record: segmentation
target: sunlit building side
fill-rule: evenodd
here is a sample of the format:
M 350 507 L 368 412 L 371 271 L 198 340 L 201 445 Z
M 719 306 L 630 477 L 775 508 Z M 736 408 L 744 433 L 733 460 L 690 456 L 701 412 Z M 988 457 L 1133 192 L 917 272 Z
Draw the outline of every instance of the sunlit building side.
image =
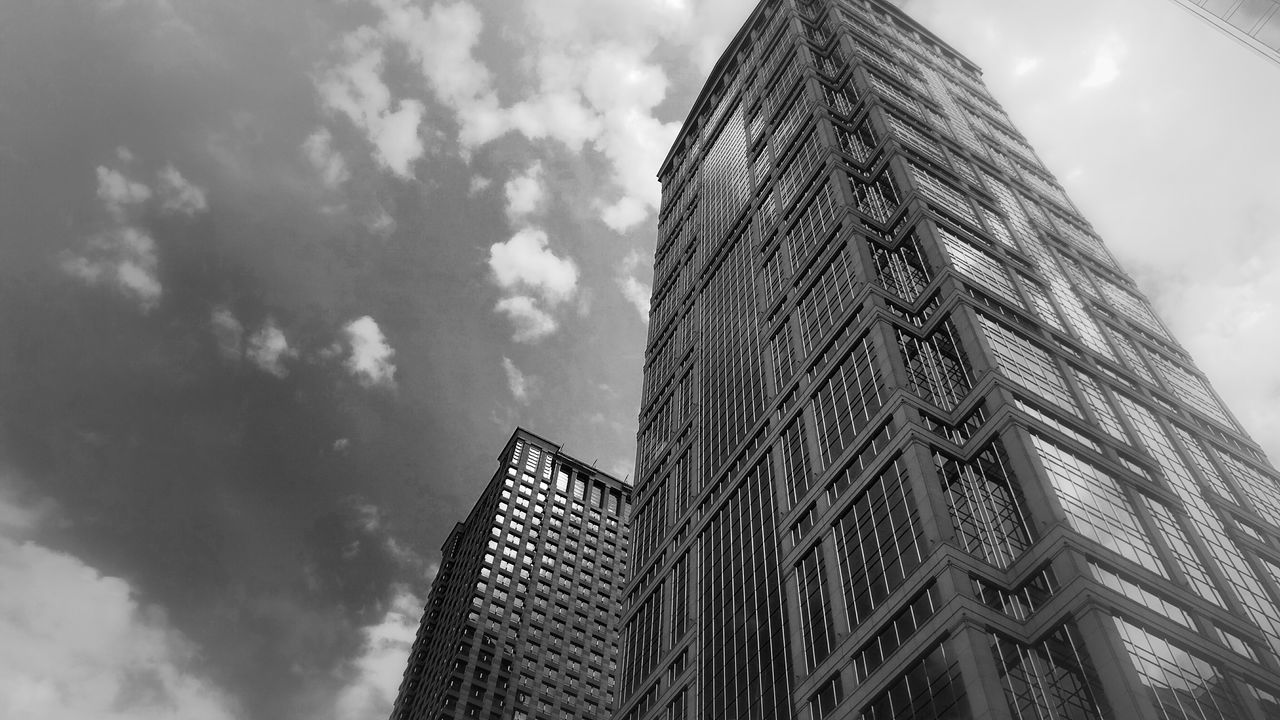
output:
M 442 556 L 391 716 L 391 720 L 532 720 L 536 718 L 610 719 L 616 698 L 617 633 L 621 594 L 628 564 L 627 518 L 631 486 L 561 452 L 558 445 L 518 428 L 499 456 L 499 467 L 467 518 L 456 525 L 442 548 Z
M 865 0 L 766 0 L 758 5 L 710 74 L 659 174 L 663 190 L 638 442 L 632 566 L 623 613 L 619 720 L 895 718 L 1071 719 L 1280 718 L 1280 487 L 1274 470 L 985 87 L 978 68 L 889 3 Z

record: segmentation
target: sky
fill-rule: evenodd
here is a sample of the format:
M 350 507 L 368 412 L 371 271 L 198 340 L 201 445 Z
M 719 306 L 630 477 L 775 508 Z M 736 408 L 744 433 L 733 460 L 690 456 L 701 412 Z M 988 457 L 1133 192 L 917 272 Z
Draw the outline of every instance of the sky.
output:
M 452 0 L 103 0 L 91 2 L 0 1 L 0 717 L 356 720 L 386 717 L 447 530 L 466 513 L 493 472 L 497 453 L 517 423 L 564 444 L 565 451 L 624 477 L 631 473 L 659 192 L 654 175 L 706 74 L 751 8 L 734 0 Z M 1280 92 L 1280 70 L 1168 0 L 908 0 L 905 8 L 985 69 L 991 89 L 1263 448 L 1280 458 Z

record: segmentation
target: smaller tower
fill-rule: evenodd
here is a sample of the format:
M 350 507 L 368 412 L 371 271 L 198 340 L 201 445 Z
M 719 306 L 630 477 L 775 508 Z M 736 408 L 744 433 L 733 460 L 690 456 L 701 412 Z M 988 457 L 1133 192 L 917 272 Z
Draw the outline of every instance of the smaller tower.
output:
M 625 521 L 630 509 L 631 486 L 561 452 L 559 446 L 518 427 L 500 455 L 498 469 L 467 518 L 455 526 L 442 547 L 442 557 L 390 720 L 432 720 L 467 718 L 528 720 L 538 717 L 606 720 L 614 710 L 618 628 L 622 588 L 626 578 L 629 537 Z

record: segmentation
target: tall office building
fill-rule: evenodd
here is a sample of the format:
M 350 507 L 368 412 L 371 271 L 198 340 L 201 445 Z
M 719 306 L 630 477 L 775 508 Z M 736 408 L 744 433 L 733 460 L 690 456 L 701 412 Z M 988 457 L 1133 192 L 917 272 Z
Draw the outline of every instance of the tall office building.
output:
M 1276 0 L 1174 0 L 1216 28 L 1273 61 L 1280 64 L 1280 3 Z
M 623 618 L 620 719 L 893 718 L 1071 719 L 1280 718 L 1280 486 L 1274 471 L 985 88 L 977 67 L 889 3 L 872 0 L 763 0 L 716 65 L 659 173 L 663 188 L 639 438 L 632 567 Z
M 627 568 L 630 486 L 562 453 L 558 445 L 518 428 L 500 455 L 498 469 L 466 520 L 456 525 L 442 548 L 442 558 L 390 719 L 395 720 L 440 720 L 463 718 L 532 720 L 538 718 L 609 720 L 615 705 L 617 640 L 621 594 Z

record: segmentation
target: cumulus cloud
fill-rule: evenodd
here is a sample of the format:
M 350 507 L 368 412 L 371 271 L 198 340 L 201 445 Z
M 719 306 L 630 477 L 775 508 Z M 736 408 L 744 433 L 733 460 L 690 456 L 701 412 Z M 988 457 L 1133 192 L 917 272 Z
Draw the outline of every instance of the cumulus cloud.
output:
M 170 163 L 158 172 L 157 188 L 163 211 L 190 216 L 206 211 L 208 207 L 205 191 L 191 183 Z
M 506 209 L 508 217 L 513 221 L 517 220 L 540 210 L 546 200 L 546 192 L 543 179 L 543 170 L 540 162 L 535 162 L 522 173 L 513 177 L 505 184 L 504 188 L 507 204 Z
M 377 30 L 366 26 L 348 34 L 342 41 L 343 63 L 327 70 L 318 84 L 318 90 L 325 105 L 348 118 L 354 125 L 362 130 L 375 149 L 375 157 L 381 165 L 400 177 L 409 178 L 413 176 L 413 164 L 425 153 L 418 131 L 426 109 L 421 102 L 411 99 L 393 100 L 390 90 L 381 77 L 384 61 L 383 41 Z
M 199 651 L 183 635 L 171 627 L 160 610 L 141 604 L 137 593 L 125 580 L 105 576 L 76 557 L 27 541 L 12 539 L 12 526 L 0 528 L 7 536 L 0 536 L 0 603 L 0 716 L 13 720 L 176 720 L 229 720 L 240 715 L 234 703 L 217 687 L 193 669 Z M 0 518 L 31 515 L 0 498 Z
M 390 606 L 379 622 L 362 630 L 363 644 L 359 654 L 351 663 L 352 678 L 338 692 L 334 707 L 334 720 L 362 720 L 389 716 L 395 699 L 416 634 L 424 603 L 404 585 L 394 587 Z
M 344 334 L 349 346 L 349 354 L 344 362 L 346 369 L 365 387 L 377 387 L 394 388 L 396 368 L 392 361 L 395 351 L 388 343 L 376 321 L 371 316 L 364 316 L 351 322 L 344 327 Z
M 533 389 L 534 378 L 527 376 L 507 357 L 503 357 L 502 364 L 512 396 L 517 401 L 523 404 L 528 404 Z
M 513 339 L 518 342 L 534 342 L 552 334 L 558 329 L 558 322 L 532 298 L 524 295 L 517 295 L 501 299 L 495 307 L 498 312 L 507 316 L 514 329 Z
M 287 339 L 283 332 L 269 317 L 261 328 L 248 338 L 245 355 L 258 368 L 278 378 L 285 378 L 290 373 L 284 362 L 297 356 L 297 351 L 289 346 Z
M 640 280 L 636 275 L 637 270 L 645 264 L 639 252 L 633 250 L 624 259 L 621 265 L 617 281 L 624 296 L 636 309 L 644 323 L 648 324 L 652 289 L 650 285 Z
M 158 262 L 155 242 L 151 236 L 139 228 L 127 226 L 97 234 L 87 241 L 81 251 L 65 255 L 61 264 L 64 271 L 90 284 L 107 286 L 136 301 L 145 312 L 157 306 L 162 293 L 162 286 L 158 278 Z
M 1092 65 L 1088 75 L 1081 82 L 1081 87 L 1088 89 L 1101 87 L 1111 83 L 1119 76 L 1120 66 L 1128 51 L 1128 45 L 1118 34 L 1110 33 L 1099 44 L 1094 53 Z
M 573 297 L 577 293 L 578 269 L 572 259 L 559 257 L 550 249 L 546 232 L 534 229 L 520 230 L 508 240 L 491 246 L 488 263 L 494 280 L 507 294 L 495 307 L 498 312 L 507 316 L 515 330 L 514 339 L 520 342 L 533 342 L 553 333 L 559 325 L 550 311 Z
M 118 219 L 122 219 L 130 207 L 144 203 L 152 197 L 152 191 L 147 185 L 130 179 L 120 172 L 103 166 L 98 166 L 96 171 L 97 175 L 97 196 L 111 215 Z
M 576 264 L 570 259 L 559 257 L 550 249 L 546 232 L 534 229 L 519 230 L 509 240 L 491 245 L 488 264 L 499 286 L 507 290 L 533 292 L 549 304 L 557 304 L 572 297 L 577 287 L 578 271 Z
M 331 189 L 335 189 L 347 181 L 350 176 L 345 159 L 333 146 L 333 138 L 331 132 L 326 128 L 321 127 L 306 138 L 302 146 L 303 153 L 316 171 L 325 185 Z
M 230 309 L 225 307 L 219 307 L 212 311 L 210 320 L 213 333 L 219 352 L 225 359 L 238 361 L 242 357 L 244 328 L 242 324 Z

